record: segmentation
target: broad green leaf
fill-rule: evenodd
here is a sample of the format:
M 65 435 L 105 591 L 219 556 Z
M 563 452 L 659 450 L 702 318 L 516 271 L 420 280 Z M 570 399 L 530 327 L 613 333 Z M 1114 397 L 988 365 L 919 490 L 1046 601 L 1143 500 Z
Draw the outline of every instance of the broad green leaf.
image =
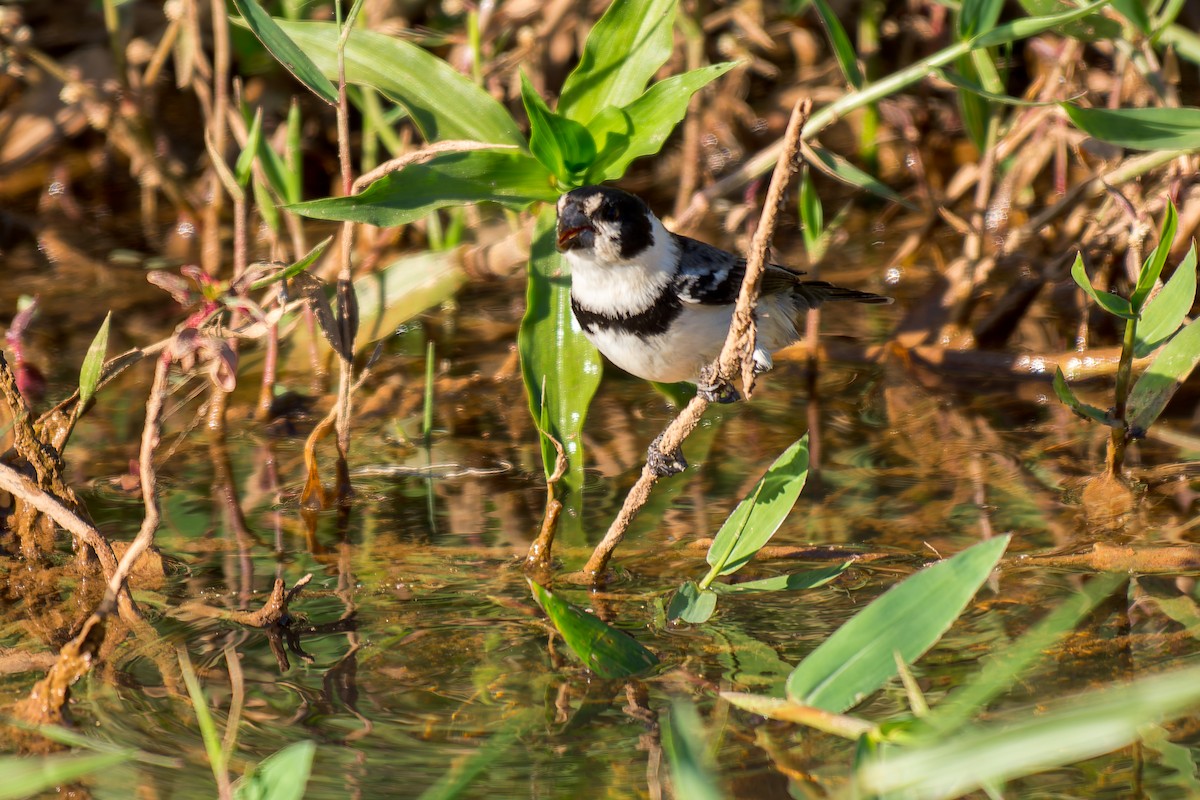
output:
M 0 785 L 0 800 L 21 800 L 79 780 L 86 775 L 108 769 L 134 759 L 134 751 L 121 750 L 110 752 L 79 754 L 59 754 L 43 756 L 0 756 L 0 772 L 4 777 Z
M 852 88 L 861 89 L 865 82 L 865 78 L 857 63 L 857 55 L 846 31 L 826 0 L 812 0 L 812 4 L 817 12 L 829 38 L 833 52 L 844 77 Z
M 1200 320 L 1194 320 L 1179 332 L 1165 345 L 1145 372 L 1139 377 L 1129 395 L 1127 416 L 1130 435 L 1136 437 L 1143 435 L 1163 411 L 1170 399 L 1188 377 L 1200 359 Z
M 898 204 L 910 210 L 917 210 L 917 206 L 880 181 L 839 156 L 823 148 L 813 146 L 807 152 L 816 158 L 811 165 L 827 175 L 847 185 L 863 189 L 884 199 Z
M 688 580 L 675 593 L 668 607 L 667 614 L 670 620 L 680 619 L 691 624 L 702 624 L 710 619 L 715 610 L 718 595 L 710 589 L 701 589 L 695 582 Z
M 841 564 L 821 569 L 812 570 L 733 584 L 713 583 L 710 588 L 719 594 L 733 594 L 778 591 L 795 591 L 816 588 L 827 584 L 843 573 L 852 563 L 848 561 Z
M 1097 292 L 1088 278 L 1081 254 L 1077 254 L 1071 273 L 1074 280 L 1102 309 L 1115 316 L 1125 319 L 1133 319 L 1137 316 L 1133 312 L 1128 300 L 1110 292 Z
M 1128 580 L 1128 576 L 1117 573 L 1104 573 L 1089 581 L 1080 591 L 1061 603 L 1015 642 L 993 650 L 985 659 L 980 669 L 935 706 L 923 720 L 933 738 L 945 737 L 967 723 L 995 699 L 1010 689 L 1032 665 L 1042 658 L 1060 638 L 1072 630 L 1095 608 Z
M 878 735 L 879 729 L 876 724 L 859 718 L 848 716 L 781 698 L 737 692 L 721 691 L 720 696 L 735 706 L 755 714 L 772 719 L 804 725 L 854 741 L 861 737 Z
M 99 384 L 107 350 L 111 319 L 111 310 L 106 316 L 93 340 L 89 346 L 81 367 L 79 382 L 79 399 L 78 408 L 85 408 L 94 395 Z
M 564 448 L 570 466 L 560 485 L 568 496 L 581 492 L 583 481 L 583 462 L 582 427 L 602 373 L 600 356 L 578 327 L 570 307 L 569 266 L 555 248 L 555 209 L 547 206 L 538 217 L 531 246 L 526 311 L 521 323 L 518 342 L 523 377 L 533 420 L 539 422 L 544 407 L 549 427 L 541 433 L 554 437 Z M 556 454 L 553 446 L 543 438 L 542 449 L 546 475 L 553 474 Z
M 1068 384 L 1061 368 L 1057 368 L 1053 382 L 1053 388 L 1058 398 L 1073 411 L 1078 415 L 1109 426 L 1115 423 L 1108 413 L 1098 408 L 1082 402 L 1076 396 Z
M 524 148 L 524 138 L 504 107 L 482 89 L 443 60 L 407 41 L 380 33 L 358 29 L 350 34 L 345 50 L 346 79 L 348 83 L 371 86 L 407 109 L 427 142 L 457 138 L 496 144 L 509 144 Z M 337 76 L 337 25 L 329 22 L 291 22 L 279 21 L 279 25 L 312 59 L 326 76 Z
M 256 111 L 247 135 L 247 144 L 240 154 L 235 164 L 233 173 L 236 181 L 241 187 L 246 187 L 249 183 L 255 158 L 258 156 L 262 139 L 262 110 L 260 106 Z
M 672 29 L 676 11 L 676 0 L 614 0 L 588 35 L 580 61 L 564 82 L 557 111 L 568 118 L 586 124 L 605 108 L 626 106 L 642 94 L 653 75 L 670 58 L 673 42 Z
M 265 759 L 234 786 L 234 800 L 303 800 L 316 750 L 316 744 L 311 741 L 300 741 L 287 746 Z
M 1145 300 L 1153 289 L 1160 276 L 1174 241 L 1178 223 L 1178 216 L 1174 203 L 1169 200 L 1160 233 L 1159 242 L 1146 258 L 1139 272 L 1136 286 L 1130 298 L 1130 304 L 1135 313 L 1140 313 Z
M 306 46 L 293 40 L 280 24 L 267 13 L 256 0 L 232 0 L 246 25 L 278 61 L 301 82 L 319 97 L 332 105 L 338 105 L 338 91 L 327 76 L 329 71 L 324 72 L 310 59 L 311 50 Z
M 1143 309 L 1136 333 L 1134 352 L 1135 357 L 1146 357 L 1178 330 L 1194 303 L 1197 287 L 1197 256 L 1194 242 L 1184 259 L 1157 295 L 1152 298 Z
M 700 585 L 706 588 L 715 577 L 730 574 L 741 568 L 769 541 L 793 507 L 807 479 L 809 459 L 807 434 L 782 453 L 763 475 L 749 495 L 739 503 L 718 532 L 709 548 L 706 559 L 712 568 Z
M 529 147 L 535 158 L 564 184 L 570 184 L 576 175 L 591 165 L 596 157 L 596 144 L 587 129 L 577 121 L 557 115 L 550 110 L 522 71 L 521 76 L 521 95 L 530 123 L 531 130 Z
M 792 701 L 840 713 L 853 706 L 897 674 L 895 652 L 905 663 L 912 664 L 942 637 L 996 566 L 1010 539 L 1007 535 L 984 541 L 950 558 L 923 569 L 892 588 L 844 624 L 801 663 L 787 681 L 787 695 Z
M 1074 19 L 1062 21 L 1055 26 L 1057 33 L 1087 42 L 1117 39 L 1121 37 L 1121 25 L 1116 21 L 1106 17 L 1098 11 L 1097 3 L 1083 13 L 1073 15 Z M 1059 15 L 1072 12 L 1074 6 L 1066 0 L 1019 0 L 1021 7 L 1033 18 L 1044 18 L 1049 15 Z
M 863 765 L 856 774 L 855 789 L 864 794 L 929 798 L 956 798 L 981 787 L 1087 759 L 1125 747 L 1138 739 L 1140 727 L 1169 720 L 1200 703 L 1200 669 L 1193 668 L 1165 673 L 1124 685 L 1087 692 L 1050 705 L 1027 709 L 1021 716 L 1007 713 L 1005 720 L 963 729 L 956 736 L 942 738 L 929 746 L 886 750 Z
M 965 39 L 991 30 L 995 27 L 1004 4 L 1002 0 L 963 0 L 958 17 L 958 31 L 960 38 Z
M 662 746 L 670 769 L 673 797 L 691 800 L 722 800 L 726 796 L 718 787 L 717 771 L 711 755 L 712 750 L 707 742 L 703 724 L 692 702 L 677 698 L 672 704 L 666 723 L 662 728 Z
M 588 183 L 600 183 L 622 177 L 628 165 L 635 159 L 657 153 L 670 134 L 686 114 L 691 97 L 702 88 L 735 66 L 733 61 L 701 68 L 657 82 L 638 98 L 623 108 L 609 107 L 598 113 L 588 125 L 599 151 L 595 164 L 588 170 Z
M 1097 139 L 1131 149 L 1148 150 L 1200 149 L 1200 108 L 1133 108 L 1113 109 L 1085 108 L 1064 102 L 1063 108 L 1075 125 L 1089 135 Z
M 530 579 L 529 584 L 535 598 L 571 650 L 596 674 L 605 679 L 621 679 L 645 674 L 659 664 L 658 658 L 629 635 L 612 627 L 600 619 L 559 598 Z
M 439 208 L 482 202 L 495 202 L 509 208 L 522 209 L 534 202 L 553 202 L 559 195 L 553 187 L 550 173 L 530 155 L 511 150 L 478 150 L 440 154 L 423 163 L 411 164 L 376 181 L 358 195 L 330 198 L 290 205 L 289 209 L 300 215 L 319 219 L 355 221 L 385 227 L 410 223 Z

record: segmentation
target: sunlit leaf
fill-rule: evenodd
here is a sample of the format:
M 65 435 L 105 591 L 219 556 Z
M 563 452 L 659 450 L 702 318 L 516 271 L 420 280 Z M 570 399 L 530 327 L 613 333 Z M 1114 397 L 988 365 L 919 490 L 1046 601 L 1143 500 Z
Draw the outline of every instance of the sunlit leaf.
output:
M 86 775 L 108 769 L 131 760 L 135 755 L 133 751 L 120 750 L 111 752 L 79 754 L 60 754 L 41 756 L 10 756 L 0 757 L 0 773 L 5 777 L 0 784 L 0 800 L 21 800 L 79 780 Z
M 596 158 L 596 145 L 591 135 L 583 125 L 576 121 L 559 115 L 550 110 L 522 70 L 521 75 L 521 96 L 531 125 L 530 149 L 534 156 L 564 184 L 569 184 L 573 176 L 590 165 Z
M 724 794 L 718 787 L 717 772 L 711 756 L 702 721 L 694 706 L 689 701 L 678 699 L 673 701 L 666 723 L 662 728 L 662 746 L 670 769 L 673 797 L 691 800 L 723 800 Z
M 583 454 L 582 429 L 592 397 L 598 386 L 602 371 L 600 356 L 578 327 L 570 307 L 569 266 L 555 248 L 555 210 L 548 206 L 538 217 L 531 246 L 526 312 L 522 320 L 518 340 L 522 372 L 533 420 L 540 421 L 544 407 L 550 428 L 542 432 L 557 440 L 565 450 L 569 467 L 561 483 L 564 494 L 577 494 L 583 485 Z M 548 441 L 543 440 L 542 451 L 547 477 L 554 471 L 556 452 Z
M 1084 39 L 1094 36 L 1100 38 L 1114 38 L 1120 35 L 1120 26 L 1097 13 L 1109 4 L 1109 0 L 1097 0 L 1084 6 L 1074 7 L 1063 0 L 1021 0 L 1021 4 L 1031 16 L 999 25 L 991 30 L 976 36 L 971 41 L 973 48 L 990 47 L 1034 36 L 1051 29 L 1066 35 Z M 1111 33 L 1097 33 L 1102 27 Z M 1078 26 L 1075 21 L 1082 21 Z
M 1003 0 L 963 0 L 958 17 L 958 31 L 960 38 L 966 39 L 978 34 L 989 31 L 995 27 L 1004 4 Z
M 99 385 L 103 366 L 107 351 L 109 334 L 112 314 L 110 310 L 106 316 L 100 328 L 90 344 L 81 366 L 79 382 L 79 408 L 84 408 L 92 398 Z
M 1121 37 L 1121 25 L 1115 20 L 1106 17 L 1097 9 L 1097 4 L 1093 4 L 1091 8 L 1079 14 L 1075 14 L 1073 19 L 1061 21 L 1055 27 L 1057 33 L 1087 42 L 1115 39 Z M 1019 0 L 1021 7 L 1033 18 L 1044 18 L 1048 15 L 1059 15 L 1070 12 L 1074 7 L 1066 0 Z
M 316 750 L 316 743 L 309 741 L 300 741 L 287 746 L 265 759 L 234 786 L 234 800 L 303 800 Z
M 917 210 L 917 206 L 893 190 L 887 185 L 830 151 L 820 147 L 812 147 L 807 151 L 816 158 L 812 165 L 823 173 L 847 185 L 865 190 L 888 201 L 897 203 L 910 210 Z
M 530 155 L 510 150 L 475 150 L 440 154 L 423 163 L 411 164 L 376 181 L 358 195 L 328 198 L 291 205 L 289 209 L 301 215 L 319 219 L 355 221 L 385 227 L 409 223 L 422 218 L 439 208 L 489 201 L 514 209 L 522 209 L 534 202 L 557 200 L 558 192 L 551 186 L 551 174 Z
M 878 726 L 868 721 L 785 699 L 739 692 L 721 691 L 720 696 L 735 706 L 751 713 L 771 719 L 803 725 L 852 740 L 856 740 L 863 736 L 877 734 Z
M 749 495 L 740 502 L 721 527 L 710 546 L 706 559 L 712 568 L 700 586 L 707 587 L 716 576 L 731 574 L 741 568 L 769 541 L 793 507 L 806 482 L 809 462 L 807 434 L 782 453 L 763 475 Z
M 1175 272 L 1158 293 L 1143 308 L 1140 321 L 1136 329 L 1134 355 L 1140 358 L 1148 355 L 1177 331 L 1194 304 L 1197 287 L 1197 255 L 1194 242 L 1184 259 L 1176 268 Z
M 1144 434 L 1163 411 L 1170 399 L 1188 377 L 1200 359 L 1200 320 L 1195 320 L 1185 327 L 1166 344 L 1134 384 L 1128 399 L 1128 421 L 1130 434 L 1136 437 Z
M 1056 100 L 1042 101 L 1033 101 L 994 92 L 987 91 L 977 82 L 966 78 L 962 75 L 946 70 L 938 70 L 938 77 L 953 85 L 958 89 L 975 94 L 992 102 L 1001 104 L 1024 107 L 1042 107 L 1054 105 L 1058 105 L 1060 101 Z
M 1053 382 L 1053 388 L 1058 398 L 1073 411 L 1079 415 L 1105 425 L 1112 425 L 1116 422 L 1108 413 L 1094 406 L 1084 403 L 1078 399 L 1069 385 L 1061 368 L 1057 368 Z
M 280 24 L 267 13 L 256 0 L 233 0 L 235 6 L 248 27 L 274 57 L 291 73 L 319 97 L 332 105 L 338 104 L 338 93 L 335 86 L 309 56 L 310 51 L 308 47 L 293 40 Z
M 535 598 L 562 636 L 565 643 L 586 666 L 602 678 L 615 679 L 626 678 L 644 674 L 658 665 L 658 658 L 629 635 L 612 627 L 598 618 L 557 597 L 531 579 L 529 584 Z
M 1130 304 L 1135 313 L 1140 313 L 1145 300 L 1156 285 L 1173 244 L 1178 224 L 1178 216 L 1174 203 L 1168 200 L 1158 243 L 1146 258 L 1139 272 L 1136 286 L 1130 298 Z
M 623 108 L 609 107 L 598 113 L 588 125 L 600 153 L 588 173 L 588 183 L 599 183 L 620 178 L 633 160 L 658 153 L 666 139 L 686 114 L 691 96 L 736 65 L 732 61 L 701 68 L 657 82 L 638 98 Z
M 718 595 L 710 589 L 700 589 L 695 582 L 688 580 L 675 593 L 668 607 L 667 614 L 669 619 L 679 619 L 691 624 L 702 624 L 710 619 L 715 610 Z
M 1200 149 L 1200 108 L 1133 108 L 1113 109 L 1085 108 L 1071 104 L 1063 104 L 1063 108 L 1076 126 L 1094 138 L 1130 149 L 1146 150 Z
M 1048 706 L 1041 704 L 1020 714 L 1006 713 L 1005 720 L 967 728 L 952 737 L 942 737 L 929 746 L 887 749 L 858 769 L 855 788 L 864 794 L 930 798 L 961 797 L 977 788 L 1101 755 L 1124 747 L 1137 740 L 1141 726 L 1165 721 L 1200 703 L 1200 669 L 1191 668 L 1145 678 L 1126 685 L 1086 692 Z
M 849 85 L 855 89 L 861 89 L 865 81 L 863 74 L 857 63 L 857 54 L 842 24 L 826 0 L 812 0 L 812 4 L 819 16 L 827 32 L 833 52 L 844 77 Z
M 898 652 L 905 663 L 913 663 L 938 641 L 959 615 L 999 561 L 1010 539 L 1007 535 L 982 542 L 955 556 L 923 569 L 892 588 L 843 625 L 804 660 L 787 680 L 787 696 L 796 702 L 839 713 L 855 705 L 897 673 L 894 654 Z
M 589 33 L 579 62 L 564 83 L 557 108 L 558 113 L 577 121 L 586 124 L 605 108 L 626 106 L 642 94 L 653 75 L 669 59 L 672 49 L 672 31 L 676 10 L 676 0 L 614 0 Z
M 1074 280 L 1102 309 L 1115 316 L 1125 319 L 1134 319 L 1136 315 L 1133 312 L 1128 300 L 1110 292 L 1097 292 L 1088 278 L 1081 254 L 1077 254 L 1071 273 Z
M 843 573 L 852 563 L 848 561 L 831 567 L 730 584 L 715 582 L 709 587 L 719 594 L 734 594 L 779 591 L 795 591 L 816 588 L 827 584 Z
M 489 94 L 443 60 L 404 39 L 357 28 L 350 34 L 345 50 L 346 79 L 348 83 L 371 86 L 407 109 L 426 141 L 458 139 L 525 147 L 524 138 L 508 112 Z M 306 52 L 325 75 L 337 78 L 338 26 L 331 22 L 279 22 L 280 27 Z
M 991 107 L 988 100 L 975 93 L 964 91 L 956 92 L 956 98 L 964 128 L 968 133 L 976 148 L 982 152 L 987 146 L 986 138 Z M 956 60 L 956 68 L 963 77 L 964 82 L 978 82 L 980 77 L 971 53 L 963 56 Z
M 278 272 L 254 282 L 249 286 L 249 291 L 257 291 L 280 281 L 289 279 L 312 266 L 325 252 L 333 241 L 333 235 L 327 237 L 314 247 L 300 259 L 292 264 L 285 267 Z
M 822 235 L 824 228 L 823 207 L 812 180 L 810 170 L 806 167 L 803 172 L 800 184 L 799 201 L 798 207 L 802 224 L 802 232 L 806 252 L 810 260 L 814 262 L 819 261 L 823 254 Z

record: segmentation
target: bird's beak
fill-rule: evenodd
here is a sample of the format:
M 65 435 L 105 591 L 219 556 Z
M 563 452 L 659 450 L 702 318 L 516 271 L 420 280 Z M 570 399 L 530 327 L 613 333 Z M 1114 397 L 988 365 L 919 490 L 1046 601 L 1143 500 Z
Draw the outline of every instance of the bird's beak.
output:
M 560 225 L 558 230 L 557 239 L 557 249 L 561 252 L 565 252 L 576 246 L 579 242 L 581 234 L 592 230 L 591 226 L 564 227 Z
M 590 238 L 584 235 L 594 233 L 595 229 L 587 215 L 582 212 L 578 204 L 569 201 L 559 211 L 557 223 L 557 249 L 561 252 L 566 252 L 577 247 L 585 247 L 590 246 Z

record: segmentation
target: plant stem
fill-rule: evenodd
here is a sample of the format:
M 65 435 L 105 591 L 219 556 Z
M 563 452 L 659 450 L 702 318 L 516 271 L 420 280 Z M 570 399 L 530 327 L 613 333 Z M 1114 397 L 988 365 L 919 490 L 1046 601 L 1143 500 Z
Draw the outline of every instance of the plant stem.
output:
M 1129 393 L 1137 322 L 1136 318 L 1126 320 L 1124 338 L 1116 376 L 1114 418 L 1118 424 L 1113 428 L 1107 454 L 1106 466 L 1112 478 L 1121 479 L 1124 456 L 1128 441 L 1127 402 Z

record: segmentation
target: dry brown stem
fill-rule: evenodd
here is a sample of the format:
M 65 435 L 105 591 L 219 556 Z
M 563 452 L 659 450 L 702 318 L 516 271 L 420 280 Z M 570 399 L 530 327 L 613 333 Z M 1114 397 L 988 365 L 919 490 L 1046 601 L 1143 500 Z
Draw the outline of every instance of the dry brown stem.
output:
M 555 496 L 555 487 L 565 474 L 568 467 L 568 463 L 563 446 L 555 437 L 547 435 L 556 449 L 556 464 L 554 472 L 547 481 L 547 500 L 541 528 L 538 535 L 529 548 L 526 558 L 526 568 L 536 573 L 548 570 L 553 541 L 557 526 L 557 522 L 564 505 Z
M 797 169 L 801 132 L 811 110 L 811 100 L 805 98 L 797 103 L 792 112 L 784 139 L 785 147 L 779 154 L 760 221 L 747 255 L 747 265 L 730 328 L 723 348 L 711 369 L 718 382 L 729 382 L 739 376 L 743 395 L 749 400 L 754 382 L 753 357 L 755 334 L 754 310 L 761 287 L 761 277 L 766 265 L 766 257 L 776 219 L 790 177 Z M 647 501 L 658 477 L 647 461 L 635 485 L 630 490 L 618 515 L 584 567 L 584 573 L 593 583 L 600 580 L 615 549 L 623 538 L 633 519 Z M 658 441 L 662 454 L 674 453 L 699 423 L 708 402 L 698 394 L 667 427 Z

